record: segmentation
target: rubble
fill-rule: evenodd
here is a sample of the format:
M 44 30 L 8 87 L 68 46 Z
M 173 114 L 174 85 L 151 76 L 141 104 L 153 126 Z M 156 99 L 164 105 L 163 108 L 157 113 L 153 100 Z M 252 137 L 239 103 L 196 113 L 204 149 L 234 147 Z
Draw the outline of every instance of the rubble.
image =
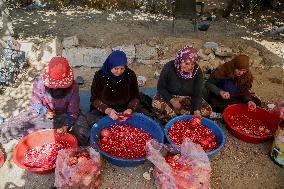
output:
M 214 50 L 215 55 L 223 57 L 232 56 L 233 56 L 233 52 L 231 48 L 225 47 L 218 47 L 215 49 Z

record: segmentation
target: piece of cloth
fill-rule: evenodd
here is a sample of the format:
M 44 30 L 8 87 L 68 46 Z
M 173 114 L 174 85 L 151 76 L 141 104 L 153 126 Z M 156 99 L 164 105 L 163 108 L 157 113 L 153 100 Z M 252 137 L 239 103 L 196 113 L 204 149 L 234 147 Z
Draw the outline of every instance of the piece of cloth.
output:
M 114 51 L 108 56 L 101 69 L 105 76 L 113 80 L 118 81 L 122 79 L 127 73 L 128 69 L 125 70 L 123 74 L 119 76 L 116 76 L 112 74 L 111 69 L 118 66 L 125 66 L 125 68 L 127 68 L 127 59 L 126 54 L 122 51 L 117 50 L 115 51 Z
M 221 90 L 225 91 L 228 90 L 232 90 L 230 91 L 226 91 L 228 92 L 232 95 L 241 94 L 240 97 L 244 103 L 246 103 L 251 100 L 251 94 L 249 90 L 250 89 L 243 90 L 245 89 L 241 90 L 235 85 L 232 84 L 236 83 L 236 80 L 230 80 L 232 81 L 228 83 L 224 83 L 226 79 L 219 79 L 213 75 L 211 73 L 211 75 L 205 84 L 205 88 L 203 92 L 204 94 L 206 92 L 208 95 L 204 98 L 207 100 L 211 98 L 212 98 L 212 94 L 222 97 L 220 95 Z M 228 85 L 230 86 L 225 86 Z M 209 104 L 211 105 L 210 102 Z M 204 96 L 206 95 L 202 95 Z
M 67 88 L 73 84 L 74 80 L 74 75 L 72 70 L 66 58 L 57 56 L 59 57 L 53 57 L 50 61 L 47 67 L 44 69 L 43 74 L 42 76 L 44 81 L 44 85 L 50 88 Z
M 161 97 L 168 102 L 172 99 L 174 95 L 183 96 L 190 96 L 192 99 L 192 105 L 193 111 L 198 110 L 200 110 L 201 106 L 202 97 L 203 77 L 203 75 L 201 70 L 199 67 L 198 69 L 194 77 L 195 78 L 187 79 L 183 79 L 178 76 L 175 70 L 174 63 L 174 61 L 170 61 L 164 66 L 160 74 L 160 76 L 158 81 L 157 90 Z
M 196 74 L 198 70 L 199 67 L 197 63 L 198 57 L 197 51 L 195 48 L 188 46 L 184 46 L 186 47 L 181 48 L 177 53 L 174 64 L 176 71 L 179 76 L 184 79 L 189 79 L 193 78 Z M 194 69 L 190 72 L 185 72 L 181 70 L 181 65 L 183 62 L 187 62 L 188 61 L 194 63 L 195 63 Z
M 222 89 L 223 91 L 227 91 L 228 92 L 232 95 L 240 94 L 241 92 L 237 86 L 236 87 L 235 80 L 231 79 L 223 79 L 225 80 L 220 80 L 219 84 L 218 82 L 218 87 Z
M 174 117 L 178 115 L 174 110 L 173 106 L 167 101 L 162 98 L 158 93 L 153 99 L 152 105 L 159 119 L 165 121 L 163 122 L 167 122 Z M 190 97 L 175 97 L 178 98 L 182 106 L 180 112 L 180 114 L 193 114 L 192 105 L 192 101 Z M 205 117 L 209 117 L 212 112 L 212 110 L 210 106 L 206 101 L 202 99 L 201 107 L 200 111 L 202 116 Z
M 104 74 L 102 70 L 97 71 L 94 76 L 93 81 L 91 88 L 91 96 L 90 100 L 91 104 L 91 110 L 95 108 L 104 113 L 107 108 L 113 108 L 118 112 L 122 112 L 129 108 L 135 111 L 139 103 L 139 91 L 138 87 L 137 78 L 134 72 L 131 69 L 127 68 L 127 72 L 121 80 L 117 81 L 111 79 Z
M 57 99 L 52 97 L 46 90 L 42 77 L 36 77 L 34 81 L 33 89 L 32 94 L 32 104 L 31 109 L 32 111 L 40 114 L 44 114 L 49 111 L 55 112 L 55 114 L 61 114 L 65 113 L 68 115 L 65 120 L 64 124 L 67 125 L 73 125 L 76 119 L 78 118 L 79 114 L 79 106 L 80 102 L 79 91 L 79 87 L 77 83 L 75 82 L 70 86 L 70 90 L 68 94 L 62 98 Z
M 8 143 L 10 140 L 20 138 L 24 136 L 37 130 L 44 129 L 57 128 L 61 128 L 63 124 L 68 116 L 67 114 L 58 115 L 53 119 L 48 119 L 43 115 L 36 114 L 33 112 L 23 112 L 18 115 L 14 117 L 7 119 L 4 123 L 0 125 L 0 143 Z M 86 145 L 88 141 L 89 137 L 90 126 L 89 125 L 86 118 L 83 114 L 80 114 L 76 120 L 72 127 L 71 133 L 76 137 L 80 145 Z
M 223 99 L 220 95 L 216 95 L 211 93 L 208 99 L 206 99 L 208 103 L 209 103 L 212 108 L 212 109 L 214 112 L 223 113 L 224 109 L 228 106 L 233 104 L 237 104 L 242 103 L 247 104 L 247 99 L 242 96 L 233 97 L 229 99 Z M 260 99 L 256 96 L 251 96 L 250 99 L 252 101 L 258 106 L 261 106 L 262 104 Z
M 213 73 L 214 76 L 219 79 L 233 79 L 235 78 L 234 73 L 235 69 L 242 69 L 249 70 L 249 57 L 246 55 L 238 55 L 230 61 L 223 64 L 217 67 L 217 68 Z

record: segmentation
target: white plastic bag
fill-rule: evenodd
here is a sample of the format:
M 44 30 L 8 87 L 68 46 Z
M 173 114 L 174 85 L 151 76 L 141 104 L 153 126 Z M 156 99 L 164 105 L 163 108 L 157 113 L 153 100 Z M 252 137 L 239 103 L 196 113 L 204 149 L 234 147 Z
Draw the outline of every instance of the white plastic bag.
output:
M 147 159 L 152 162 L 155 166 L 153 173 L 157 187 L 159 189 L 207 189 L 211 188 L 210 185 L 210 181 L 211 171 L 210 162 L 207 155 L 199 144 L 193 143 L 190 139 L 186 138 L 183 142 L 180 147 L 161 144 L 154 140 L 149 141 L 146 146 L 147 152 Z M 168 163 L 163 155 L 160 151 L 161 148 L 167 151 L 177 155 L 172 157 L 177 158 L 175 163 L 178 168 L 174 168 Z
M 91 147 L 80 147 L 78 148 L 72 148 L 61 150 L 59 151 L 56 162 L 55 177 L 55 186 L 60 189 L 77 189 L 81 188 L 88 189 L 92 189 L 97 188 L 100 184 L 99 178 L 100 172 L 101 161 L 100 160 L 100 154 L 96 150 Z

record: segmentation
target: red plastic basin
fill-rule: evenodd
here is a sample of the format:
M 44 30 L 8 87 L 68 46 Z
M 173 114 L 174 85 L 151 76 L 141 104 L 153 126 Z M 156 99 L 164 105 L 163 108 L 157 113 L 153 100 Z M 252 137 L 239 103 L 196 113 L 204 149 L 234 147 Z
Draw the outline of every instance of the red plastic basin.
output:
M 78 146 L 77 141 L 77 139 L 72 135 L 68 133 L 64 134 L 57 134 L 55 129 L 43 129 L 45 130 L 40 130 L 32 133 L 24 137 L 16 146 L 13 153 L 13 160 L 15 164 L 22 168 L 35 173 L 40 174 L 44 174 L 48 173 L 53 172 L 55 168 L 33 168 L 25 166 L 23 163 L 25 156 L 24 156 L 27 151 L 41 145 L 58 141 L 65 141 L 69 143 L 71 147 L 76 147 Z
M 268 112 L 268 111 L 259 107 L 258 106 L 256 112 L 248 111 L 248 109 L 247 105 L 243 104 L 235 104 L 227 107 L 224 111 L 223 115 L 228 129 L 231 134 L 237 138 L 246 142 L 252 143 L 256 144 L 272 138 L 273 138 L 275 132 L 277 128 L 280 118 L 276 114 Z M 231 121 L 230 121 L 228 117 L 232 115 L 246 115 L 250 118 L 254 120 L 258 120 L 265 124 L 272 132 L 272 134 L 271 135 L 263 136 L 256 136 L 240 132 L 240 131 L 235 129 L 232 125 Z
M 5 161 L 5 157 L 4 153 L 0 150 L 0 169 L 2 167 Z

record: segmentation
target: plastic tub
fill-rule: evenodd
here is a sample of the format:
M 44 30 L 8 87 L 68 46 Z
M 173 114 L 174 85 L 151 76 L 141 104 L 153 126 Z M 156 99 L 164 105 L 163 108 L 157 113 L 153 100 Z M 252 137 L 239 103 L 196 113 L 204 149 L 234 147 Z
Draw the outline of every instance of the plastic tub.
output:
M 202 118 L 201 120 L 203 125 L 212 130 L 215 136 L 216 136 L 218 147 L 215 149 L 209 152 L 207 152 L 207 154 L 209 157 L 211 156 L 222 149 L 224 147 L 225 141 L 225 136 L 223 130 L 215 123 L 211 120 L 206 118 Z M 186 114 L 188 115 L 184 115 L 178 116 L 170 120 L 166 125 L 164 129 L 164 132 L 167 139 L 170 144 L 174 144 L 173 143 L 170 138 L 169 138 L 167 133 L 170 128 L 176 121 L 190 119 L 194 116 L 192 115 Z
M 49 173 L 54 171 L 54 168 L 31 168 L 24 165 L 23 163 L 25 156 L 24 156 L 26 151 L 35 148 L 36 146 L 40 146 L 47 143 L 50 143 L 58 141 L 65 141 L 69 143 L 71 147 L 76 147 L 78 146 L 77 141 L 77 139 L 72 135 L 68 133 L 64 134 L 57 134 L 55 129 L 43 129 L 45 130 L 40 130 L 32 133 L 26 136 L 17 144 L 13 153 L 13 160 L 17 166 L 18 165 L 21 168 L 39 174 L 44 174 Z
M 243 104 L 235 104 L 227 107 L 224 111 L 223 115 L 229 131 L 232 135 L 239 139 L 249 143 L 254 143 L 256 144 L 272 138 L 273 138 L 275 132 L 279 123 L 280 119 L 276 114 L 268 112 L 268 111 L 259 107 L 257 107 L 256 112 L 248 111 L 248 109 L 247 105 Z M 262 136 L 256 136 L 240 132 L 233 127 L 231 121 L 229 120 L 229 116 L 232 115 L 239 115 L 246 115 L 252 119 L 256 120 L 260 120 L 262 122 L 272 131 L 272 135 Z
M 94 124 L 91 130 L 90 137 L 91 145 L 95 148 L 111 163 L 118 166 L 123 167 L 131 167 L 139 165 L 143 163 L 146 159 L 146 157 L 142 158 L 129 159 L 117 157 L 113 156 L 106 152 L 100 149 L 100 147 L 96 144 L 100 137 L 99 134 L 102 129 L 107 128 L 114 124 L 128 124 L 133 126 L 137 128 L 140 128 L 149 133 L 155 139 L 160 143 L 164 143 L 164 136 L 163 132 L 161 128 L 155 121 L 144 115 L 139 113 L 134 113 L 132 117 L 123 122 L 120 122 L 113 120 L 108 116 L 103 117 L 98 123 Z

